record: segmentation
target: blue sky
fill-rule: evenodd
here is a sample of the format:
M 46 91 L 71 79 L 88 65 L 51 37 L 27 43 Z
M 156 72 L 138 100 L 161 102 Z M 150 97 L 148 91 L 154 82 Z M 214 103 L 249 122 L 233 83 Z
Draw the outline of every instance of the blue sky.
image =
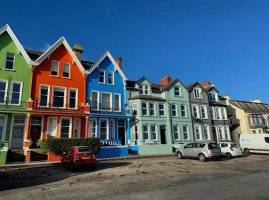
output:
M 74 1 L 65 0 L 43 1 L 17 1 L 7 1 L 1 2 L 0 25 L 9 24 L 24 47 L 36 50 L 43 51 L 64 35 L 72 48 L 75 43 L 80 43 L 84 50 L 82 59 L 95 62 L 108 49 L 115 59 L 120 55 L 123 59 L 123 71 L 129 80 L 137 80 L 144 75 L 157 84 L 163 76 L 170 75 L 173 79 L 178 78 L 186 85 L 196 81 L 202 82 L 208 80 L 215 85 L 222 95 L 229 94 L 231 99 L 244 100 L 248 101 L 259 97 L 263 103 L 269 103 L 269 94 L 268 90 L 269 80 L 269 11 L 269 1 L 227 0 L 155 0 L 149 1 L 143 0 L 130 1 L 126 0 Z

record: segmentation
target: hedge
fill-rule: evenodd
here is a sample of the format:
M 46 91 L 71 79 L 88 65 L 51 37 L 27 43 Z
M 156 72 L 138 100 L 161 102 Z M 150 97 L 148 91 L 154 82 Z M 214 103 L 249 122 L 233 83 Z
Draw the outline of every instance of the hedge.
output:
M 66 152 L 70 147 L 79 146 L 89 146 L 92 150 L 94 154 L 96 154 L 100 151 L 100 147 L 101 143 L 100 142 L 100 138 L 97 138 L 94 137 L 90 138 L 53 138 L 43 139 L 40 144 L 40 147 L 43 153 L 51 152 L 52 153 L 56 155 L 61 154 L 64 152 Z

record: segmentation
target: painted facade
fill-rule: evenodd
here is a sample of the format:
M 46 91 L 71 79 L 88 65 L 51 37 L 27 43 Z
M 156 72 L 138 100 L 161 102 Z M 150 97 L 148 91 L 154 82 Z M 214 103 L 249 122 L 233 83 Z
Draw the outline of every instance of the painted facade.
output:
M 142 77 L 139 81 L 127 81 L 127 91 L 128 104 L 131 108 L 132 117 L 131 122 L 131 146 L 133 150 L 141 155 L 150 154 L 161 154 L 172 153 L 172 147 L 179 147 L 186 143 L 193 141 L 193 135 L 190 108 L 188 92 L 182 83 L 177 79 L 171 81 L 171 77 L 166 77 L 169 79 L 163 84 L 155 84 L 150 82 L 146 77 Z
M 35 61 L 35 65 L 32 71 L 33 75 L 32 81 L 31 98 L 28 103 L 28 108 L 30 113 L 25 136 L 25 147 L 29 147 L 29 140 L 31 140 L 30 148 L 36 147 L 39 139 L 52 137 L 53 138 L 74 138 L 87 137 L 87 125 L 86 127 L 87 116 L 86 112 L 89 112 L 89 107 L 85 105 L 85 97 L 86 75 L 83 67 L 79 60 L 75 54 L 79 50 L 81 53 L 82 49 L 74 49 L 74 53 L 63 36 L 62 37 L 44 53 L 37 52 L 30 50 L 27 51 L 31 58 L 38 57 Z
M 223 97 L 219 96 L 219 91 L 208 81 L 201 83 L 202 87 L 204 87 L 204 88 L 208 94 L 209 102 L 209 113 L 211 120 L 212 131 L 213 141 L 220 142 L 231 141 L 230 129 L 229 126 L 227 110 L 226 99 Z
M 31 77 L 31 61 L 16 37 L 9 26 L 7 24 L 0 28 L 0 139 L 2 148 L 0 152 L 0 164 L 6 163 L 7 149 L 18 148 L 23 148 L 23 141 L 26 125 L 26 115 L 28 114 L 27 107 L 27 102 L 29 98 L 30 91 Z
M 130 123 L 129 109 L 126 106 L 126 95 L 125 86 L 127 78 L 126 78 L 121 69 L 121 62 L 117 64 L 116 62 L 107 50 L 92 67 L 87 70 L 86 95 L 86 99 L 91 108 L 91 113 L 87 116 L 89 117 L 88 128 L 89 126 L 88 133 L 89 137 L 100 137 L 103 146 L 119 146 L 121 145 L 126 147 L 130 142 L 130 135 L 129 131 Z M 126 149 L 120 148 L 115 149 L 119 154 L 107 155 L 102 156 L 102 148 L 99 157 L 107 157 L 128 155 L 128 150 L 126 155 Z
M 230 97 L 228 95 L 224 96 L 226 99 L 226 104 L 228 105 L 227 109 L 228 109 L 229 120 L 232 138 L 234 142 L 239 142 L 240 133 L 241 134 L 258 134 L 269 133 L 269 109 L 268 104 L 261 103 L 260 99 L 253 100 L 249 102 L 246 101 L 230 100 Z
M 204 140 L 211 141 L 216 141 L 216 138 L 213 137 L 212 133 L 211 118 L 209 112 L 210 108 L 209 103 L 209 99 L 207 91 L 206 91 L 197 81 L 193 83 L 186 86 L 189 92 L 189 96 L 191 105 L 192 120 L 193 126 L 194 136 L 196 141 L 206 141 Z

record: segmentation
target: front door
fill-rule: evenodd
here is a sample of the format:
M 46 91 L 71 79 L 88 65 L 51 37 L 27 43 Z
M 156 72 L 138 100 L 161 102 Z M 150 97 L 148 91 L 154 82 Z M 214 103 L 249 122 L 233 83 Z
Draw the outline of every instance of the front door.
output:
M 13 123 L 12 131 L 11 144 L 11 148 L 14 149 L 19 149 L 23 148 L 24 134 L 25 131 L 26 117 L 21 115 L 22 116 L 14 116 Z
M 79 118 L 75 118 L 74 121 L 74 133 L 73 137 L 76 138 L 80 138 L 80 133 L 81 119 Z
M 216 131 L 216 127 L 212 127 L 213 141 L 216 142 L 217 142 L 217 136 Z
M 118 137 L 121 141 L 121 145 L 125 145 L 125 120 L 118 120 Z
M 161 140 L 161 144 L 166 144 L 166 127 L 165 126 L 161 126 L 160 129 Z
M 32 141 L 32 143 L 30 147 L 33 148 L 37 148 L 38 146 L 38 144 L 37 143 L 41 136 L 42 119 L 42 117 L 40 116 L 32 116 L 31 119 L 30 133 L 30 137 Z

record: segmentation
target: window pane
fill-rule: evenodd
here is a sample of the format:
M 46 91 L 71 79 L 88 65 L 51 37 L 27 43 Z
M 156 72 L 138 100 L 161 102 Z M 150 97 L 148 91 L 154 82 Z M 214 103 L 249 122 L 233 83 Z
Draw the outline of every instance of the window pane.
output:
M 110 100 L 111 94 L 102 93 L 102 109 L 105 110 L 110 110 L 111 108 L 110 102 L 111 104 Z
M 74 90 L 70 90 L 69 103 L 69 107 L 72 108 L 76 108 L 76 92 L 78 91 Z
M 58 62 L 52 61 L 51 66 L 51 75 L 57 76 L 58 74 Z
M 98 109 L 98 93 L 96 92 L 92 92 L 92 99 L 91 108 L 94 109 Z
M 64 107 L 64 98 L 65 90 L 60 88 L 54 88 L 53 103 L 53 107 Z
M 114 109 L 115 111 L 119 111 L 120 107 L 120 96 L 116 94 L 114 96 Z
M 7 53 L 6 61 L 6 65 L 5 68 L 8 69 L 12 70 L 13 69 L 14 61 L 14 54 Z
M 63 68 L 63 77 L 65 77 L 69 78 L 70 69 L 70 65 L 68 63 L 64 63 Z

